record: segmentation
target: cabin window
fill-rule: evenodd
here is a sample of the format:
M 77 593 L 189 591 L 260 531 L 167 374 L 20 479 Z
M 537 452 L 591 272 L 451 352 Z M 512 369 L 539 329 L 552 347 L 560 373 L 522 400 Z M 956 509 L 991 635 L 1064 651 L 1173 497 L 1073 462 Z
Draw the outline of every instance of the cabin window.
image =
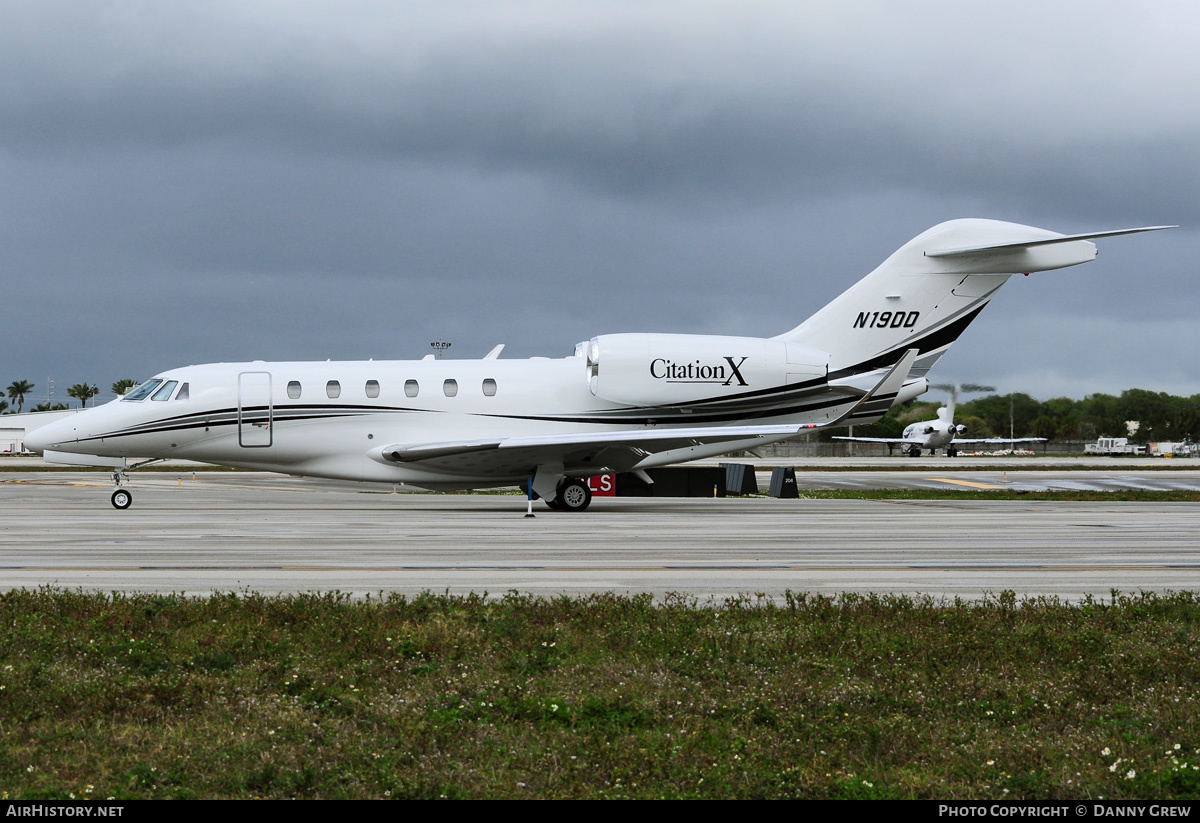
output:
M 380 391 L 380 387 L 378 381 L 374 380 L 368 380 L 365 385 L 365 393 L 368 398 L 378 398 Z
M 298 381 L 293 380 L 288 382 L 287 387 L 287 395 L 290 399 L 295 400 L 301 397 L 302 390 L 301 383 Z
M 190 392 L 189 383 L 183 382 L 175 399 L 178 400 L 188 400 L 190 397 Z
M 404 389 L 406 396 L 412 398 L 417 397 L 419 392 L 419 385 L 417 381 L 413 379 L 409 379 L 405 381 Z
M 444 394 L 448 397 L 455 397 L 458 391 L 457 382 L 453 379 L 446 379 L 443 384 Z
M 162 379 L 155 378 L 145 382 L 125 395 L 122 400 L 129 401 L 139 401 L 144 399 L 150 394 L 163 382 Z
M 497 388 L 496 380 L 489 378 L 483 380 L 482 389 L 484 395 L 490 397 L 495 396 Z
M 152 401 L 166 401 L 170 399 L 171 395 L 178 384 L 178 381 L 170 380 L 163 384 L 151 397 Z
M 328 381 L 326 386 L 327 396 L 331 399 L 337 399 L 340 395 L 340 383 L 335 380 Z

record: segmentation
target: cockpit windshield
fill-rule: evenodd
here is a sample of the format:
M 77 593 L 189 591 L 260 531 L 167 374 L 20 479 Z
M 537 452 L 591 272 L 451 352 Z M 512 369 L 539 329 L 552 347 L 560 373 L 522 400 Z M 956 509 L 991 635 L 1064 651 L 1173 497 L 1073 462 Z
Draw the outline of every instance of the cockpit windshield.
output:
M 165 401 L 169 400 L 175 388 L 179 382 L 175 380 L 170 380 L 165 383 L 151 396 L 152 401 Z
M 159 385 L 163 383 L 163 379 L 155 378 L 144 383 L 127 393 L 122 399 L 126 401 L 139 401 L 144 399 L 152 393 Z

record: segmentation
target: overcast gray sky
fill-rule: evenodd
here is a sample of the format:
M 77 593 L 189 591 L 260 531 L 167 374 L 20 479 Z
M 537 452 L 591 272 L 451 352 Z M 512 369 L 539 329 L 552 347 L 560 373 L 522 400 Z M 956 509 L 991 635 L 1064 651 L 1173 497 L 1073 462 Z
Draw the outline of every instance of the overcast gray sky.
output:
M 1096 263 L 1011 281 L 930 375 L 937 381 L 979 381 L 1045 398 L 1142 388 L 1188 395 L 1200 392 L 1200 293 L 1193 274 L 1200 254 L 1200 65 L 1195 46 L 1200 6 L 1190 3 L 965 3 L 445 2 L 0 2 L 0 250 L 4 326 L 0 386 L 28 378 L 39 401 L 52 377 L 59 401 L 71 383 L 142 379 L 170 367 L 217 360 L 417 358 L 439 337 L 453 342 L 449 357 L 478 357 L 501 341 L 507 357 L 564 356 L 580 340 L 611 331 L 661 331 L 770 336 L 790 329 L 925 228 L 956 216 L 1004 219 L 1067 233 L 1177 223 L 1176 231 L 1103 240 Z

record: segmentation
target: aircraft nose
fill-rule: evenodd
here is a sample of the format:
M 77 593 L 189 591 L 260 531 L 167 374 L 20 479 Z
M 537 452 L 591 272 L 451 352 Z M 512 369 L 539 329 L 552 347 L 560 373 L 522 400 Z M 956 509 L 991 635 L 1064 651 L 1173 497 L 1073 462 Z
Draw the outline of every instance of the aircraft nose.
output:
M 74 440 L 74 428 L 71 420 L 58 420 L 38 427 L 26 433 L 24 440 L 25 447 L 31 451 L 42 455 L 46 449 L 67 441 Z

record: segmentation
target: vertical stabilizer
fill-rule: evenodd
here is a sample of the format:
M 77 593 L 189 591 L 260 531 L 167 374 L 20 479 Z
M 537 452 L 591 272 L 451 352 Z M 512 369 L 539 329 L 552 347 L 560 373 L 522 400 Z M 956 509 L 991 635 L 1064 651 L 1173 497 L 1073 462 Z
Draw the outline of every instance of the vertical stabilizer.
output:
M 891 367 L 909 348 L 920 351 L 910 377 L 923 377 L 1012 275 L 1073 266 L 1094 259 L 1097 247 L 1085 238 L 1140 230 L 1066 236 L 1030 226 L 984 219 L 959 219 L 937 225 L 905 244 L 872 272 L 802 324 L 777 338 L 831 351 L 830 378 Z

